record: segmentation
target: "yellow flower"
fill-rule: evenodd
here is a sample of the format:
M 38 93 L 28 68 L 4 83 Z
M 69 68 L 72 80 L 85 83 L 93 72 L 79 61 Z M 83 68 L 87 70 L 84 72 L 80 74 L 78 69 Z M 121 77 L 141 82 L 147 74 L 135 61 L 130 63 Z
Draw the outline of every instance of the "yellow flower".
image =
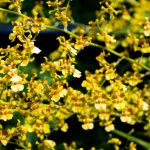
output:
M 146 30 L 145 29 L 144 34 L 146 37 L 150 36 L 150 30 Z
M 144 23 L 144 34 L 147 38 L 148 37 L 150 36 L 150 21 L 148 20 L 147 19 Z
M 94 128 L 94 124 L 92 123 L 84 123 L 86 124 L 82 124 L 82 128 L 85 130 L 93 129 Z
M 61 127 L 61 131 L 66 132 L 67 132 L 68 128 L 68 124 L 66 123 Z
M 136 148 L 136 144 L 134 142 L 130 142 L 129 146 L 129 150 L 138 150 Z
M 115 128 L 113 124 L 109 124 L 111 125 L 107 125 L 105 128 L 105 131 L 108 132 L 113 131 Z
M 115 70 L 110 69 L 105 72 L 105 76 L 106 80 L 110 80 L 115 78 L 116 76 L 115 72 L 113 71 Z
M 129 124 L 135 124 L 135 120 L 133 120 L 132 116 L 121 116 L 120 119 L 122 122 L 125 122 Z
M 142 47 L 141 50 L 142 53 L 150 53 L 150 46 L 146 47 Z
M 142 105 L 142 107 L 144 111 L 147 111 L 149 109 L 149 105 L 145 102 L 143 100 Z
M 64 88 L 61 92 L 60 90 L 59 96 L 62 97 L 66 96 L 67 92 L 66 88 L 65 90 Z
M 31 52 L 34 54 L 38 54 L 42 51 L 37 47 L 35 45 Z
M 39 85 L 38 83 L 35 89 L 35 93 L 36 92 L 40 94 L 42 94 L 44 87 L 40 82 Z
M 44 122 L 43 129 L 45 134 L 51 133 L 50 132 L 50 128 L 49 124 L 45 123 Z
M 4 146 L 6 146 L 8 142 L 6 139 L 2 139 L 1 142 Z
M 73 48 L 71 48 L 71 54 L 74 56 L 78 55 L 77 54 L 77 50 Z
M 15 133 L 16 129 L 14 126 L 13 128 L 11 128 L 6 131 L 8 131 L 8 135 L 9 133 L 10 135 Z
M 125 83 L 126 81 L 129 85 L 134 86 L 135 86 L 141 82 L 142 82 L 142 77 L 144 76 L 141 72 L 141 74 L 136 72 L 132 73 L 130 72 L 125 73 L 124 75 L 126 79 Z
M 12 76 L 11 77 L 15 74 L 17 73 L 17 69 L 16 68 L 14 69 L 10 69 L 12 70 L 8 72 L 8 75 Z
M 95 108 L 98 110 L 106 110 L 107 105 L 104 103 L 95 103 Z
M 11 120 L 13 118 L 13 114 L 3 114 L 0 116 L 0 120 L 5 120 L 3 121 Z
M 120 139 L 116 138 L 113 138 L 111 139 L 107 142 L 113 144 L 117 145 L 121 145 L 121 143 Z
M 18 92 L 23 90 L 24 89 L 24 85 L 20 84 L 15 84 L 17 85 L 12 85 L 11 88 L 13 92 Z
M 13 117 L 13 110 L 8 108 L 3 108 L 5 109 L 1 108 L 0 120 L 5 120 L 3 121 L 11 120 Z M 4 105 L 4 107 L 5 107 L 5 106 Z
M 52 96 L 51 100 L 56 101 L 54 102 L 58 102 L 60 99 L 61 98 L 65 97 L 67 93 L 67 90 L 65 89 L 60 90 L 62 91 L 58 91 L 58 93 Z
M 33 132 L 34 130 L 33 126 L 28 124 L 25 125 L 27 131 L 29 132 Z
M 29 61 L 29 59 L 27 60 L 23 60 L 20 65 L 20 66 L 24 66 L 23 67 L 28 65 Z
M 78 78 L 82 77 L 81 76 L 81 72 L 78 70 L 76 68 L 73 74 L 73 77 Z
M 54 141 L 50 140 L 44 140 L 44 145 L 49 148 L 54 148 L 56 144 Z
M 126 103 L 124 101 L 120 102 L 122 101 L 119 102 L 114 104 L 114 107 L 119 111 L 123 110 L 126 106 Z
M 15 83 L 16 82 L 18 82 L 22 80 L 23 79 L 19 76 L 15 74 L 14 74 L 10 80 L 11 81 Z
M 53 95 L 51 99 L 52 100 L 55 102 L 58 102 L 60 98 L 60 95 L 58 94 L 54 95 Z
M 102 120 L 109 120 L 110 116 L 110 114 L 106 112 L 102 113 L 99 114 L 99 118 Z

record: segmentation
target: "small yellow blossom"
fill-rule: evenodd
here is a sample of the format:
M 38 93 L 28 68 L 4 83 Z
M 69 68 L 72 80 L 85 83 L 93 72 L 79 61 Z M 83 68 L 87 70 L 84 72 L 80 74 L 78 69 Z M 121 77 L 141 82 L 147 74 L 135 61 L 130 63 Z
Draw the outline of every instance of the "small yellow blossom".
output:
M 37 47 L 35 45 L 31 52 L 34 54 L 38 54 L 42 51 Z
M 51 99 L 52 100 L 55 102 L 58 102 L 60 99 L 60 95 L 58 94 L 54 95 L 53 95 Z
M 125 122 L 129 124 L 134 124 L 135 122 L 135 120 L 133 120 L 132 116 L 121 116 L 120 119 L 122 122 Z
M 149 109 L 149 105 L 145 102 L 143 100 L 142 105 L 142 107 L 144 111 L 147 111 Z
M 114 107 L 119 111 L 123 110 L 126 106 L 126 103 L 124 102 L 117 102 L 119 103 L 115 103 L 114 106 Z
M 23 60 L 20 65 L 20 66 L 24 66 L 23 67 L 28 65 L 29 61 L 29 59 L 27 60 Z
M 60 99 L 61 98 L 65 97 L 67 93 L 67 90 L 66 89 L 62 89 L 61 91 L 56 94 L 52 96 L 51 100 L 56 101 L 54 102 L 58 102 Z
M 25 141 L 27 139 L 26 135 L 22 135 L 22 141 Z
M 74 56 L 78 55 L 77 54 L 77 50 L 73 48 L 71 48 L 71 54 Z
M 147 18 L 146 21 L 143 23 L 144 27 L 144 34 L 147 38 L 148 37 L 150 36 L 150 22 Z
M 129 150 L 138 150 L 136 148 L 136 144 L 134 142 L 130 142 L 129 146 Z
M 95 108 L 98 110 L 106 110 L 107 106 L 105 103 L 95 103 Z
M 113 144 L 117 145 L 121 145 L 122 141 L 121 143 L 120 139 L 116 138 L 113 138 L 111 139 L 107 142 Z
M 146 37 L 150 36 L 150 29 L 149 30 L 145 29 L 144 34 Z M 150 27 L 149 27 L 150 28 Z
M 4 114 L 0 115 L 0 120 L 5 120 L 3 121 L 11 120 L 13 118 L 13 114 Z
M 14 74 L 10 80 L 11 81 L 15 83 L 16 82 L 18 82 L 22 80 L 22 78 L 16 74 Z
M 44 122 L 43 129 L 45 134 L 51 133 L 50 132 L 50 128 L 49 124 L 45 123 Z
M 44 140 L 44 145 L 49 148 L 54 148 L 56 144 L 54 141 L 50 140 Z
M 141 50 L 142 53 L 150 53 L 150 46 L 146 47 L 142 47 Z
M 11 128 L 6 131 L 8 131 L 8 135 L 9 133 L 10 135 L 15 133 L 16 129 L 14 126 L 13 128 Z
M 28 149 L 31 149 L 32 145 L 29 141 L 27 144 Z
M 12 76 L 11 77 L 16 74 L 17 74 L 17 69 L 15 68 L 16 69 L 11 69 L 8 73 L 8 75 Z
M 115 128 L 113 124 L 112 124 L 105 126 L 105 130 L 106 132 L 110 132 L 114 130 Z
M 134 72 L 136 73 L 131 74 L 131 72 L 128 72 L 124 75 L 127 81 L 124 81 L 130 84 L 128 85 L 135 86 L 141 82 L 142 82 L 142 77 L 144 76 L 141 72 L 141 74 Z
M 68 124 L 66 123 L 61 127 L 61 131 L 66 132 L 67 132 L 68 128 Z
M 34 130 L 33 126 L 28 124 L 25 125 L 27 131 L 29 132 L 33 132 Z
M 108 113 L 100 113 L 99 116 L 100 119 L 103 120 L 109 120 L 110 116 L 110 114 Z
M 110 69 L 108 70 L 106 70 L 105 75 L 106 80 L 110 80 L 115 78 L 116 76 L 115 72 L 113 71 L 115 70 Z
M 38 83 L 35 89 L 35 92 L 41 94 L 42 94 L 44 87 L 40 82 L 39 85 Z
M 8 142 L 6 139 L 2 139 L 4 140 L 0 140 L 3 145 L 6 146 Z
M 78 78 L 82 77 L 81 76 L 81 72 L 78 70 L 76 68 L 73 74 L 73 77 Z
M 62 89 L 64 90 L 60 91 L 59 95 L 61 98 L 65 96 L 66 96 L 67 92 L 67 90 L 66 89 Z
M 17 92 L 22 91 L 24 89 L 24 85 L 20 84 L 15 84 L 17 85 L 12 85 L 11 87 L 12 91 Z
M 82 128 L 85 130 L 93 129 L 94 128 L 94 124 L 92 123 L 84 123 L 86 124 L 82 124 Z

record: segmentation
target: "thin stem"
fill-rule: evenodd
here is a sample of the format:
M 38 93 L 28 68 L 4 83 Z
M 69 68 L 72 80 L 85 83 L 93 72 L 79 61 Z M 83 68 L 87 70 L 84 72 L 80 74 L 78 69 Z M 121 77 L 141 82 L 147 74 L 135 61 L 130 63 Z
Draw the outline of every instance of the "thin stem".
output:
M 100 87 L 102 87 L 106 81 L 105 78 L 104 78 L 100 84 Z
M 66 8 L 66 16 L 68 11 L 68 10 L 70 6 L 70 1 L 72 0 L 68 0 Z
M 2 8 L 0 8 L 0 11 L 2 11 L 13 14 L 18 15 L 24 17 L 29 17 L 25 15 L 24 14 L 13 11 Z
M 116 130 L 112 131 L 113 133 L 127 139 L 127 140 L 132 141 L 140 145 L 144 148 L 148 150 L 150 150 L 150 143 L 144 141 L 140 139 L 130 135 L 119 130 L 115 129 Z
M 47 28 L 55 30 L 62 32 L 63 32 L 72 36 L 73 37 L 78 38 L 79 36 L 75 34 L 74 33 L 67 30 L 62 29 L 54 26 L 46 25 Z
M 131 58 L 125 56 L 109 48 L 104 47 L 98 44 L 92 42 L 92 43 L 89 44 L 92 46 L 97 47 L 105 50 L 115 55 L 128 61 L 132 63 L 138 63 L 136 62 L 135 61 L 135 60 Z M 139 65 L 144 69 L 150 71 L 150 68 L 146 66 L 143 64 L 137 64 Z
M 36 38 L 39 34 L 39 32 L 36 32 L 32 40 L 34 42 Z

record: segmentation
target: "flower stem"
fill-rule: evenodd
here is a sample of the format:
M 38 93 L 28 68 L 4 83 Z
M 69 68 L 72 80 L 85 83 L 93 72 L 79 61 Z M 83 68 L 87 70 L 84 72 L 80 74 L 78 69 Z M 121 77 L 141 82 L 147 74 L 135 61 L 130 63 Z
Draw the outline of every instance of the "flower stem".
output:
M 13 14 L 18 15 L 24 17 L 29 17 L 25 15 L 24 14 L 13 11 L 7 9 L 1 8 L 0 7 L 0 11 L 2 11 Z
M 150 143 L 144 141 L 136 137 L 130 135 L 119 130 L 115 129 L 116 130 L 112 131 L 113 133 L 127 139 L 127 140 L 132 141 L 140 145 L 144 148 L 148 150 L 150 150 Z

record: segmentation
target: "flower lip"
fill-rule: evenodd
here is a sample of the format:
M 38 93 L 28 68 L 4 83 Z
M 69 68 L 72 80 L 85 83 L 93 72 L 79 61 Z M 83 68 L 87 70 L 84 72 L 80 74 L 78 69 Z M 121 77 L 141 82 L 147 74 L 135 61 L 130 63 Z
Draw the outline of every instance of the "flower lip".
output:
M 81 76 L 81 72 L 78 70 L 76 68 L 73 74 L 73 77 L 78 78 L 82 77 Z
M 14 74 L 10 80 L 11 81 L 15 83 L 21 81 L 23 79 L 21 77 L 15 74 Z
M 13 92 L 18 92 L 23 90 L 24 89 L 24 85 L 20 84 L 15 84 L 17 85 L 12 85 L 11 88 Z
M 34 46 L 34 48 L 30 51 L 34 54 L 39 54 L 41 51 L 38 47 Z

